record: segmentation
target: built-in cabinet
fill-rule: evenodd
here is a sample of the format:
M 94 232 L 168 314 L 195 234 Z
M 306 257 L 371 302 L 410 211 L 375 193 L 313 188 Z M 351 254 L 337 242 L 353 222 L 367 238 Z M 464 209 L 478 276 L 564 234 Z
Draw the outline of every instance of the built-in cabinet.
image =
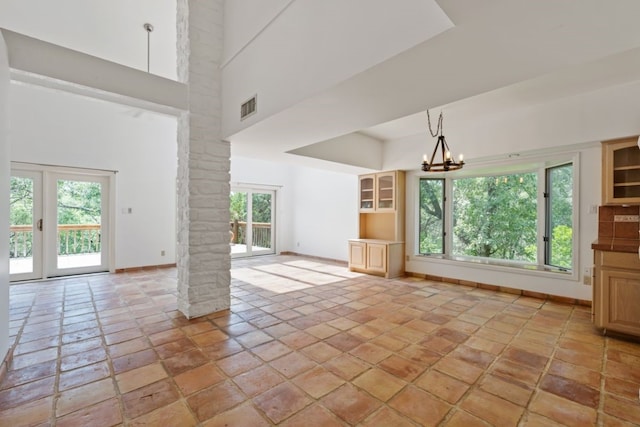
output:
M 637 137 L 602 142 L 602 198 L 603 204 L 640 204 L 640 150 Z
M 397 196 L 396 197 L 397 171 L 363 175 L 359 177 L 360 192 L 359 205 L 359 211 L 364 213 L 379 212 L 392 212 L 396 210 Z
M 592 307 L 595 325 L 604 329 L 631 335 L 640 336 L 640 259 L 637 253 L 595 250 L 594 254 L 595 260 L 595 281 L 594 285 Z
M 352 271 L 359 271 L 373 274 L 382 275 L 388 278 L 398 277 L 404 275 L 404 262 L 403 258 L 404 250 L 404 242 L 389 241 L 368 239 L 351 239 L 349 242 L 349 266 Z
M 353 271 L 358 271 L 380 275 L 390 278 L 404 275 L 404 235 L 405 173 L 401 171 L 388 171 L 374 174 L 360 175 L 359 180 L 359 219 L 358 238 L 349 240 L 349 268 Z

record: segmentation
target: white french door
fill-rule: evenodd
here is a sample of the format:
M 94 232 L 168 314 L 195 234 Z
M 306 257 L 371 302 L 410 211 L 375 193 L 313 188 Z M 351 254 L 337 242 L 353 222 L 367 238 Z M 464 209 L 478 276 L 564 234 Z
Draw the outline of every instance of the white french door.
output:
M 36 171 L 12 170 L 10 181 L 10 228 L 9 239 L 10 281 L 38 279 L 42 277 L 42 233 L 41 228 L 43 223 L 42 188 L 42 173 Z
M 231 214 L 230 233 L 231 257 L 243 257 L 275 253 L 275 191 L 251 188 L 233 187 L 230 196 L 230 210 Z
M 77 274 L 100 272 L 109 270 L 110 239 L 109 218 L 109 191 L 110 177 L 103 174 L 77 173 L 47 169 L 37 170 L 33 167 L 25 169 L 14 167 L 11 174 L 10 227 L 10 281 L 27 280 Z

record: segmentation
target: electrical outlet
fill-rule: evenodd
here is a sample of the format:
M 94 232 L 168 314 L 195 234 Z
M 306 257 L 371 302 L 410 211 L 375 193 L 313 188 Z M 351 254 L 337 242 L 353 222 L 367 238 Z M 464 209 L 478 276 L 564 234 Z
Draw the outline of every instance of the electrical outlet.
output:
M 165 256 L 165 250 L 161 250 L 161 256 Z

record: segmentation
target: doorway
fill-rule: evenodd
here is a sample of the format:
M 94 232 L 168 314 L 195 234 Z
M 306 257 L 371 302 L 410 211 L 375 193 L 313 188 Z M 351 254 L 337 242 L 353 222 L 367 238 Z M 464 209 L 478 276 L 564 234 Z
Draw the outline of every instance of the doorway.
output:
M 110 177 L 102 171 L 72 171 L 23 165 L 19 166 L 14 165 L 11 172 L 10 191 L 10 223 L 9 244 L 11 281 L 31 280 L 61 276 L 109 271 L 110 238 L 109 215 Z
M 275 219 L 274 215 L 275 209 L 275 191 L 251 188 L 232 187 L 230 195 L 230 246 L 232 258 L 237 257 L 245 257 L 257 255 L 275 254 Z

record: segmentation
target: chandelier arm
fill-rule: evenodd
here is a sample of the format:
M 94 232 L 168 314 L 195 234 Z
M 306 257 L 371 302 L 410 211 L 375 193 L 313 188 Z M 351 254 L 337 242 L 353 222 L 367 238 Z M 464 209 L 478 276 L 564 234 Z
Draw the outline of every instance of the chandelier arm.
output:
M 433 152 L 430 159 L 430 165 L 434 165 L 435 163 L 435 157 L 438 147 L 439 144 L 437 143 L 434 148 Z

